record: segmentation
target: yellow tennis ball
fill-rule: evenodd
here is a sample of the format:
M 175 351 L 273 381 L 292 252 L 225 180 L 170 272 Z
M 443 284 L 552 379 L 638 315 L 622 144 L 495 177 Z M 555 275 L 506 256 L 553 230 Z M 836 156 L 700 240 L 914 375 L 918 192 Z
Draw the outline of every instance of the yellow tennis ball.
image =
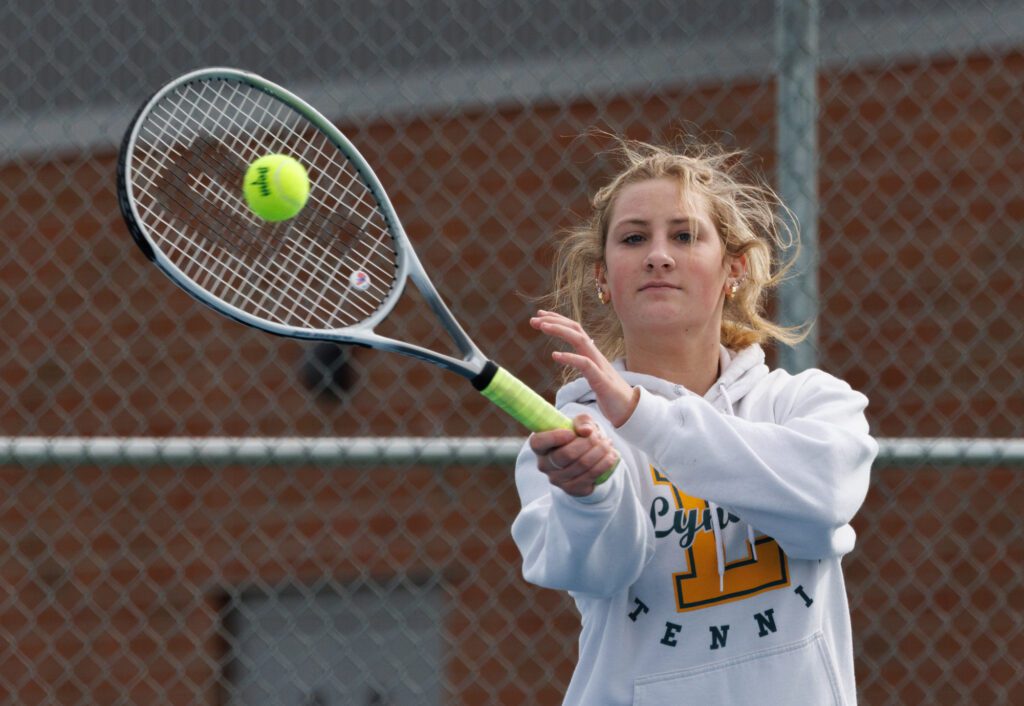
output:
M 300 212 L 308 199 L 310 186 L 306 170 L 301 163 L 289 156 L 281 154 L 268 154 L 254 161 L 248 168 L 244 177 L 243 192 L 250 209 L 259 217 L 268 221 L 277 222 L 292 218 Z

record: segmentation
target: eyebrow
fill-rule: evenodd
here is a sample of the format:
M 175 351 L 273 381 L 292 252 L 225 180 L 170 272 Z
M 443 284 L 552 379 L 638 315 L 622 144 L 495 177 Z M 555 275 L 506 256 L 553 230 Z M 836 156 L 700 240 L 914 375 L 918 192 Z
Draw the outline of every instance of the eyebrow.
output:
M 631 218 L 614 222 L 613 227 L 625 225 L 639 225 L 644 226 L 650 224 L 650 221 L 640 218 Z M 667 222 L 671 225 L 696 223 L 700 221 L 690 217 L 684 217 L 672 219 Z

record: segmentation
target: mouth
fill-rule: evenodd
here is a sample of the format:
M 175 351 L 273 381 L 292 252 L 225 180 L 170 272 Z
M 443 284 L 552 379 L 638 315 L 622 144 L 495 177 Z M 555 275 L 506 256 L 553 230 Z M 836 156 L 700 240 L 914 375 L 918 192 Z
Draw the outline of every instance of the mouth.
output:
M 657 290 L 679 290 L 680 288 L 664 282 L 650 282 L 640 287 L 638 291 Z

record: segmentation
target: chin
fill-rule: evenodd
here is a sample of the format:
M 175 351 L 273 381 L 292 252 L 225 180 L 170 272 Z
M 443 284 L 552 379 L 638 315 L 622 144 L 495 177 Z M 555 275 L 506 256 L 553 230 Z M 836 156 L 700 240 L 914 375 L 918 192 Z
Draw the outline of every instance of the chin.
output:
M 675 333 L 694 329 L 698 324 L 688 317 L 681 315 L 677 312 L 665 312 L 660 314 L 656 313 L 652 316 L 645 316 L 635 321 L 634 327 L 641 332 L 651 334 L 658 334 Z
M 647 329 L 697 330 L 712 324 L 716 318 L 713 311 L 704 315 L 690 306 L 680 306 L 679 302 L 652 302 L 633 313 L 632 321 L 638 326 Z

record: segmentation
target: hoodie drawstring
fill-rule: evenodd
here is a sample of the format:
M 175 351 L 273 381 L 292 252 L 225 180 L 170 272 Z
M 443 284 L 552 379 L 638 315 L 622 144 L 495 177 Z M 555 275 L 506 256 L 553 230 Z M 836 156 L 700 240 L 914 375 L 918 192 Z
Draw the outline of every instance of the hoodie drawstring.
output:
M 730 416 L 735 416 L 735 412 L 734 407 L 728 392 L 727 388 L 723 382 L 719 381 L 718 385 L 719 391 L 726 404 L 727 410 Z
M 712 528 L 714 537 L 720 588 L 720 593 L 724 591 L 725 557 L 724 544 L 720 524 L 717 504 L 709 501 L 709 507 L 711 514 Z M 735 416 L 735 409 L 725 384 L 719 380 L 718 388 L 722 398 L 725 402 L 726 410 L 730 416 Z M 747 523 L 747 538 L 754 561 L 758 561 L 753 527 Z
M 709 508 L 711 515 L 711 520 L 716 552 L 717 566 L 720 588 L 720 593 L 724 592 L 724 579 L 725 567 L 724 544 L 722 537 L 717 504 L 709 501 Z

